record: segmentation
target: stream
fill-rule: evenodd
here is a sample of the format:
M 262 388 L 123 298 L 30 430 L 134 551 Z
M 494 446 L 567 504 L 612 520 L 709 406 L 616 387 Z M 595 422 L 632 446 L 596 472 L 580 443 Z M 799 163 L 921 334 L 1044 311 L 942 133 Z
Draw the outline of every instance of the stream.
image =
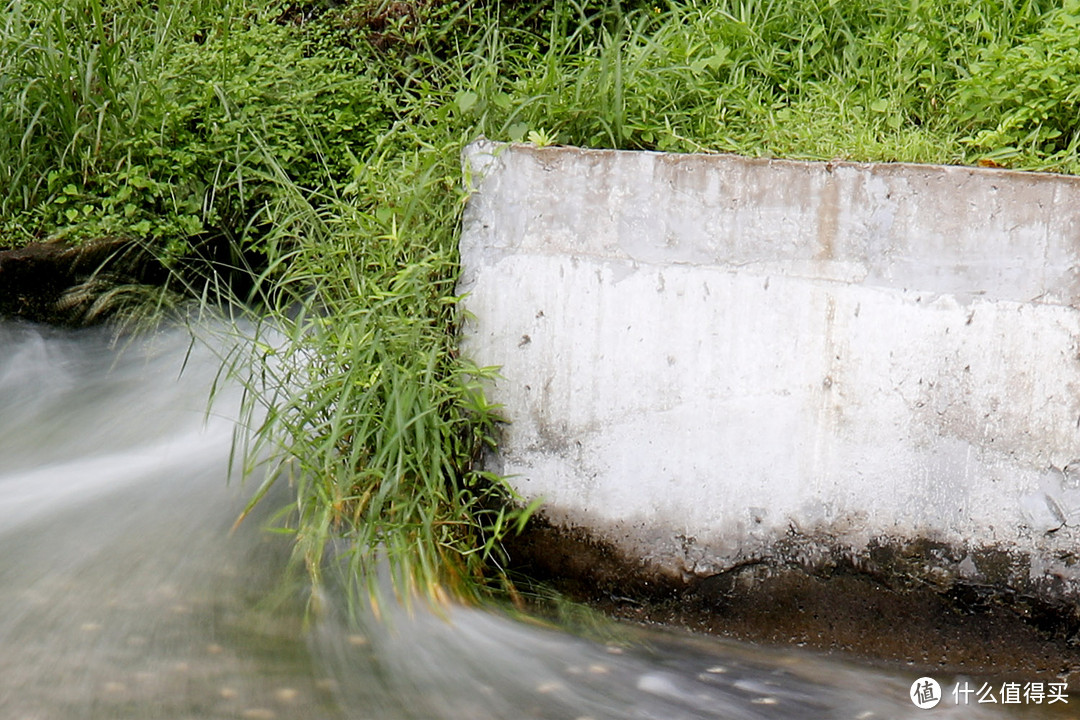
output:
M 13 720 L 138 719 L 198 720 L 489 719 L 723 718 L 727 719 L 1072 718 L 1068 704 L 956 703 L 949 690 L 974 678 L 940 677 L 942 700 L 932 711 L 916 708 L 908 694 L 920 672 L 885 669 L 794 649 L 776 650 L 660 629 L 611 624 L 602 639 L 516 618 L 501 609 L 452 608 L 444 615 L 397 607 L 345 624 L 342 598 L 325 597 L 329 612 L 306 619 L 304 578 L 287 572 L 290 539 L 266 530 L 266 512 L 229 531 L 254 487 L 227 476 L 238 391 L 226 390 L 207 415 L 207 399 L 220 363 L 182 329 L 160 332 L 117 348 L 105 330 L 65 331 L 6 321 L 0 324 L 0 693 L 0 718 Z M 272 511 L 288 501 L 280 495 L 266 505 Z

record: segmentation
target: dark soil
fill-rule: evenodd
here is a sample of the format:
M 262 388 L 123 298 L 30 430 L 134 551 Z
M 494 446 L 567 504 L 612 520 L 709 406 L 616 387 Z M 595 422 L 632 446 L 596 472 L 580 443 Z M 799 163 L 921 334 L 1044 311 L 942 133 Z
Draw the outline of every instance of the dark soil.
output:
M 87 315 L 95 299 L 108 288 L 121 284 L 159 284 L 165 281 L 166 271 L 159 263 L 135 245 L 124 241 L 104 241 L 79 247 L 71 247 L 57 243 L 35 243 L 16 249 L 0 250 L 0 315 L 65 326 L 76 326 L 86 324 Z
M 213 299 L 236 298 L 242 302 L 251 300 L 264 258 L 251 248 L 243 249 L 228 235 L 208 233 L 187 239 L 193 248 L 187 256 L 174 259 L 169 268 L 144 244 L 122 239 L 104 239 L 78 246 L 70 246 L 57 242 L 33 243 L 23 247 L 0 250 L 0 316 L 75 328 L 108 320 L 117 312 L 124 313 L 124 306 L 98 302 L 120 287 L 144 286 L 157 287 L 170 286 L 182 293 L 197 293 L 209 282 Z

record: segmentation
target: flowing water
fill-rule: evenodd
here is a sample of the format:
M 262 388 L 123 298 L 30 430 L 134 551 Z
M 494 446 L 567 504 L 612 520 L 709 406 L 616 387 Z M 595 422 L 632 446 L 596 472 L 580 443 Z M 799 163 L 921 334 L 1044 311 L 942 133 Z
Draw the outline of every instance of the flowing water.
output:
M 798 651 L 773 651 L 707 638 L 625 626 L 604 642 L 514 619 L 501 611 L 454 608 L 444 618 L 423 610 L 385 609 L 381 619 L 346 625 L 333 612 L 305 621 L 300 578 L 287 579 L 288 537 L 267 532 L 257 519 L 229 532 L 251 488 L 226 477 L 233 425 L 228 394 L 206 415 L 206 401 L 219 363 L 181 331 L 162 333 L 117 350 L 103 331 L 60 331 L 9 323 L 0 328 L 0 719 L 21 720 L 159 718 L 171 720 L 392 718 L 521 718 L 564 719 L 605 718 L 852 719 L 925 717 L 907 697 L 916 673 L 884 671 Z M 1046 707 L 958 706 L 947 698 L 931 714 L 956 718 L 1047 717 Z M 938 678 L 947 691 L 955 678 Z

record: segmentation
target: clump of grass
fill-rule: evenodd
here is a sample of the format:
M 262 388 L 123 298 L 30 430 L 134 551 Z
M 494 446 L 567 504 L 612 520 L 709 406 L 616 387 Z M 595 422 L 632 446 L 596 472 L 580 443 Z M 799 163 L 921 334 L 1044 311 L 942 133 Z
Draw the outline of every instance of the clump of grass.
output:
M 487 403 L 480 385 L 495 369 L 475 367 L 455 354 L 455 328 L 459 319 L 454 291 L 457 269 L 453 239 L 459 203 L 445 200 L 458 197 L 443 185 L 446 153 L 419 151 L 412 157 L 414 173 L 403 176 L 378 164 L 351 179 L 357 191 L 374 191 L 383 181 L 401 183 L 394 195 L 406 202 L 395 207 L 371 207 L 335 197 L 309 198 L 300 190 L 269 212 L 267 283 L 259 285 L 266 330 L 285 341 L 255 342 L 256 353 L 234 357 L 231 370 L 246 381 L 248 418 L 258 429 L 245 455 L 250 460 L 269 452 L 274 466 L 251 502 L 256 503 L 274 481 L 288 480 L 296 492 L 290 523 L 297 536 L 297 550 L 318 585 L 328 552 L 345 562 L 356 588 L 374 591 L 377 564 L 387 561 L 398 593 L 438 596 L 446 590 L 460 598 L 476 599 L 483 588 L 506 587 L 501 540 L 529 514 L 513 503 L 514 493 L 504 479 L 483 471 L 477 464 L 481 451 L 490 447 L 498 410 Z
M 1075 173 L 1080 169 L 1080 157 L 1077 152 L 1080 141 L 1080 2 L 1072 0 L 1044 15 L 1036 27 L 1017 37 L 997 38 L 979 51 L 957 91 L 960 117 L 973 132 L 962 141 L 973 150 L 985 152 L 988 159 L 1002 164 Z
M 726 152 L 803 158 L 964 163 L 976 161 L 987 146 L 977 148 L 964 140 L 983 119 L 970 77 L 985 74 L 989 49 L 1014 46 L 1053 18 L 1052 3 L 986 4 L 975 7 L 965 2 L 895 4 L 876 0 L 844 3 L 815 0 L 723 1 L 715 2 L 669 2 L 615 13 L 606 3 L 553 3 L 544 17 L 548 25 L 529 29 L 498 27 L 460 63 L 462 108 L 488 136 L 523 141 L 530 129 L 543 128 L 561 142 L 584 146 L 688 152 Z M 1063 36 L 1054 44 L 1066 55 L 1072 39 Z
M 318 48 L 318 39 L 283 21 L 282 10 L 275 2 L 236 3 L 232 0 L 175 0 L 152 6 L 123 0 L 8 0 L 0 36 L 0 240 L 9 246 L 37 238 L 79 243 L 106 237 L 124 237 L 145 243 L 170 264 L 199 250 L 209 237 L 242 246 L 258 243 L 258 213 L 278 189 L 265 157 L 286 170 L 295 182 L 316 187 L 330 170 L 340 175 L 349 168 L 344 157 L 309 153 L 313 140 L 327 135 L 361 153 L 384 128 L 378 78 L 344 53 Z

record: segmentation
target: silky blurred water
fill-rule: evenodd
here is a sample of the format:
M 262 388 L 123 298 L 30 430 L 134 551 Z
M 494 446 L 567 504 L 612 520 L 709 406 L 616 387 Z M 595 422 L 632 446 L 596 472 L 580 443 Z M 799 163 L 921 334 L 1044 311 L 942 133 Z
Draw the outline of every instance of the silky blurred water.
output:
M 0 718 L 16 720 L 118 719 L 223 720 L 374 718 L 531 718 L 576 720 L 609 718 L 850 719 L 937 717 L 1044 717 L 1031 708 L 958 707 L 947 700 L 930 712 L 916 709 L 907 696 L 916 673 L 887 672 L 797 651 L 771 651 L 718 640 L 626 627 L 602 642 L 512 618 L 499 610 L 453 609 L 441 617 L 422 608 L 385 607 L 378 621 L 369 616 L 345 623 L 340 598 L 325 597 L 326 613 L 305 619 L 303 577 L 288 578 L 289 537 L 265 531 L 263 517 L 254 517 L 229 533 L 252 488 L 226 476 L 238 392 L 225 390 L 207 415 L 207 399 L 220 362 L 181 328 L 116 347 L 106 330 L 64 331 L 6 322 L 0 335 Z

